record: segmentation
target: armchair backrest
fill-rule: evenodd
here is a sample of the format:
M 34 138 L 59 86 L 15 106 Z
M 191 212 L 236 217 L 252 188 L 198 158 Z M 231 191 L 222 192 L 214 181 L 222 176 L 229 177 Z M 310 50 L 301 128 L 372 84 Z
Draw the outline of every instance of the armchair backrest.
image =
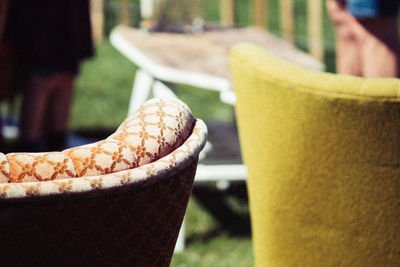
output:
M 243 158 L 249 172 L 248 185 L 256 266 L 400 266 L 400 79 L 366 79 L 306 70 L 277 58 L 255 45 L 242 44 L 235 47 L 230 55 L 234 87 L 237 97 L 236 111 Z
M 206 134 L 206 126 L 202 121 L 193 119 L 189 110 L 181 101 L 155 99 L 146 103 L 135 113 L 130 116 L 112 136 L 98 143 L 75 148 L 62 152 L 9 154 L 5 156 L 6 163 L 1 166 L 6 177 L 11 177 L 8 183 L 0 183 L 0 234 L 3 239 L 0 243 L 1 261 L 3 266 L 169 266 L 170 262 L 191 191 L 197 164 L 198 154 L 205 144 Z M 38 162 L 38 158 L 47 157 L 53 159 L 54 155 L 67 159 L 72 162 L 61 173 L 72 176 L 66 178 L 52 175 L 56 168 L 61 167 L 51 160 L 47 160 L 40 168 L 30 161 Z M 11 173 L 6 171 L 7 164 L 20 166 L 26 170 L 10 167 Z M 97 159 L 92 167 L 88 159 Z M 26 165 L 18 164 L 24 159 L 28 161 Z M 118 141 L 123 142 L 119 146 L 115 145 Z M 175 116 L 180 116 L 185 119 L 180 120 Z

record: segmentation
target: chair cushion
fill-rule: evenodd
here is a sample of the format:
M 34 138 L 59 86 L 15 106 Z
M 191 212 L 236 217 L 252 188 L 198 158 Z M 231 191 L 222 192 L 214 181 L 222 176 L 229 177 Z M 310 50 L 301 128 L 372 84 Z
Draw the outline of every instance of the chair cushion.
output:
M 67 149 L 61 152 L 33 153 L 10 153 L 6 155 L 0 152 L 0 183 L 19 182 L 28 182 L 43 181 L 105 174 L 133 168 L 152 162 L 165 156 L 181 145 L 191 133 L 195 121 L 189 108 L 179 100 L 169 99 L 152 99 L 143 104 L 138 110 L 130 115 L 121 125 L 116 132 L 106 139 L 92 144 Z
M 64 154 L 71 158 L 76 169 L 77 175 L 78 177 L 87 176 L 99 175 L 109 173 L 136 167 L 136 162 L 135 157 L 127 145 L 120 141 L 114 140 L 103 140 L 98 142 L 69 149 L 63 151 Z
M 163 100 L 155 99 L 147 102 L 143 105 L 135 112 L 124 121 L 114 134 L 110 136 L 107 140 L 119 140 L 128 145 L 133 152 L 138 166 L 149 163 L 168 154 L 176 148 L 180 146 L 190 133 L 193 127 L 194 119 L 188 107 L 178 100 L 168 100 L 169 102 Z
M 9 165 L 10 173 L 11 182 L 27 181 L 48 180 L 59 179 L 78 176 L 72 160 L 65 154 L 61 152 L 49 152 L 47 153 L 11 153 L 7 155 Z

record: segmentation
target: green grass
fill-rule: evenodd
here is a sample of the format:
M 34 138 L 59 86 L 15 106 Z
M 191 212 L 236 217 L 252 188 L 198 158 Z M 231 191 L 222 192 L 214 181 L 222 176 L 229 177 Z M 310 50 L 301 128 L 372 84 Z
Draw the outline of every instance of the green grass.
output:
M 91 128 L 116 128 L 126 116 L 136 68 L 132 63 L 111 46 L 109 42 L 105 40 L 97 46 L 96 56 L 83 64 L 80 75 L 76 82 L 74 102 L 72 108 L 70 123 L 71 130 L 77 130 Z M 194 115 L 199 118 L 209 121 L 220 121 L 231 122 L 233 119 L 233 107 L 220 102 L 218 93 L 214 91 L 204 90 L 192 87 L 180 85 L 176 89 L 178 94 L 182 100 L 190 106 Z
M 74 103 L 73 104 L 70 125 L 72 129 L 89 128 L 114 128 L 118 126 L 126 116 L 134 75 L 136 68 L 133 64 L 116 51 L 106 40 L 97 46 L 96 57 L 84 63 L 81 70 L 81 74 L 76 82 Z
M 253 261 L 252 248 L 250 236 L 240 237 L 233 237 L 226 231 L 219 226 L 217 221 L 214 220 L 205 209 L 197 203 L 196 199 L 192 197 L 189 203 L 186 215 L 186 239 L 190 241 L 187 245 L 184 252 L 174 254 L 171 265 L 175 267 L 212 267 L 252 266 Z

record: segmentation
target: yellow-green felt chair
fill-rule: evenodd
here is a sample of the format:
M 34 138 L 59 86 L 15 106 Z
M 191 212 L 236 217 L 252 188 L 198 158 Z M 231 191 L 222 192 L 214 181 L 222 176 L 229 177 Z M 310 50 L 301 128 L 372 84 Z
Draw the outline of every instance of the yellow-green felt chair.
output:
M 237 116 L 243 159 L 248 168 L 248 186 L 255 258 L 255 265 L 261 267 L 274 266 L 400 266 L 400 79 L 369 79 L 310 71 L 286 62 L 251 44 L 242 44 L 234 47 L 231 53 L 231 66 L 234 86 L 237 96 Z

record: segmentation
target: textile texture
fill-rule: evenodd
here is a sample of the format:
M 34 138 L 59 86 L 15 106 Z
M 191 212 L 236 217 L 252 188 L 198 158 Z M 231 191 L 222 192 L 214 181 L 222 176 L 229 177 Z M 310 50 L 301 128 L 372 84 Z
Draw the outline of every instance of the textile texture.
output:
M 0 153 L 0 182 L 23 182 L 44 181 L 58 179 L 107 174 L 143 165 L 154 161 L 168 154 L 181 145 L 191 132 L 194 124 L 194 119 L 188 107 L 180 101 L 170 100 L 153 99 L 144 104 L 124 121 L 115 133 L 106 139 L 92 144 L 72 148 L 59 152 L 37 153 L 10 153 L 6 155 Z
M 367 79 L 305 70 L 277 58 L 255 45 L 242 44 L 235 47 L 230 55 L 234 86 L 237 96 L 236 108 L 243 159 L 248 168 L 248 185 L 256 266 L 400 266 L 400 81 L 396 79 Z
M 116 132 L 130 140 L 123 139 L 126 143 L 112 137 L 96 143 L 74 148 L 61 152 L 0 154 L 2 182 L 0 185 L 0 234 L 2 238 L 0 245 L 1 263 L 5 266 L 169 266 L 193 184 L 197 163 L 198 155 L 205 144 L 207 132 L 205 124 L 200 120 L 193 119 L 189 110 L 181 101 L 153 99 L 147 102 L 127 119 Z M 129 139 L 129 134 L 140 137 Z M 140 153 L 136 150 L 137 146 L 141 146 Z M 139 124 L 138 131 L 134 130 Z M 191 125 L 186 124 L 189 120 Z

